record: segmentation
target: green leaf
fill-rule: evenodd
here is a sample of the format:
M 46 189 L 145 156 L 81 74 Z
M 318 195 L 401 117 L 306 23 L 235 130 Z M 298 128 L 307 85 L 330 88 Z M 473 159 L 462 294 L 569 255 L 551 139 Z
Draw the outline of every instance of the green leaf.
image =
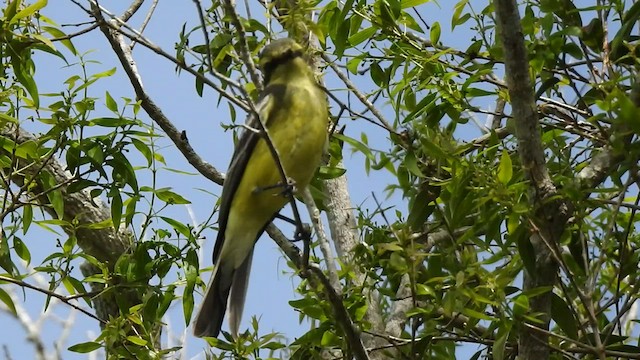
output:
M 622 23 L 622 25 L 616 34 L 611 42 L 611 59 L 616 62 L 624 53 L 624 41 L 629 39 L 629 37 L 633 28 L 640 17 L 640 2 L 635 2 L 629 9 L 625 14 Z
M 123 204 L 119 189 L 116 187 L 112 187 L 108 194 L 111 199 L 111 217 L 113 224 L 114 230 L 118 230 L 120 226 L 122 215 L 122 208 Z
M 519 234 L 516 240 L 517 245 L 519 254 L 527 271 L 531 273 L 535 273 L 535 252 L 527 234 Z
M 349 37 L 349 42 L 351 46 L 356 46 L 363 42 L 372 38 L 378 30 L 378 28 L 374 27 L 369 27 Z
M 412 200 L 410 211 L 406 221 L 409 226 L 416 231 L 423 228 L 428 217 L 432 214 L 435 207 L 433 195 L 430 191 L 422 191 Z
M 491 321 L 495 320 L 495 318 L 482 312 L 477 311 L 469 308 L 464 308 L 463 310 L 462 308 L 462 313 L 470 317 L 470 318 L 482 320 Z
M 280 343 L 273 341 L 275 342 L 269 342 L 265 344 L 262 345 L 261 348 L 266 349 L 272 350 L 273 351 L 288 347 L 284 344 Z
M 126 226 L 132 225 L 131 224 L 133 220 L 133 217 L 135 214 L 136 207 L 140 199 L 140 195 L 134 195 L 125 201 L 125 213 L 124 211 L 125 217 L 125 222 Z
M 346 66 L 348 71 L 352 74 L 358 74 L 358 67 L 364 58 L 364 56 L 363 55 L 359 55 L 354 57 L 347 61 L 347 65 Z
M 58 188 L 54 189 L 57 185 L 56 180 L 52 174 L 45 170 L 44 170 L 39 173 L 41 180 L 42 184 L 47 193 L 46 195 L 50 203 L 53 207 L 57 215 L 58 219 L 64 219 L 64 198 L 60 189 Z
M 323 180 L 334 179 L 339 177 L 346 173 L 346 169 L 337 167 L 321 166 L 318 170 L 318 177 Z
M 163 292 L 162 298 L 158 306 L 157 313 L 158 318 L 161 318 L 166 312 L 173 301 L 176 297 L 174 293 L 175 289 L 175 285 L 170 285 L 164 293 Z
M 457 26 L 462 24 L 466 22 L 471 16 L 469 13 L 462 14 L 463 11 L 467 5 L 469 1 L 470 0 L 461 0 L 455 5 L 454 9 L 454 13 L 453 13 L 451 22 L 452 26 L 452 31 Z
M 143 339 L 138 336 L 127 336 L 127 340 L 134 344 L 141 346 L 145 346 L 149 343 L 147 341 Z
M 0 289 L 0 301 L 2 301 L 11 312 L 14 316 L 17 316 L 17 311 L 14 303 L 10 296 L 6 291 L 1 288 Z
M 379 86 L 382 87 L 386 86 L 386 85 L 388 81 L 387 76 L 386 76 L 384 71 L 377 62 L 375 62 L 371 64 L 370 71 L 370 76 L 374 83 Z
M 409 172 L 416 176 L 420 178 L 424 177 L 424 175 L 421 170 L 418 163 L 418 159 L 416 157 L 414 152 L 412 151 L 408 151 L 403 162 L 403 164 Z
M 37 85 L 31 73 L 28 66 L 24 66 L 18 65 L 16 61 L 13 62 L 14 68 L 14 74 L 19 82 L 25 89 L 29 94 L 33 103 L 33 107 L 39 108 L 39 94 Z
M 48 1 L 46 0 L 37 0 L 37 1 L 21 10 L 12 18 L 11 19 L 10 23 L 14 23 L 18 20 L 27 17 L 32 16 L 36 12 L 46 6 Z
M 552 293 L 551 304 L 551 317 L 565 333 L 569 338 L 578 340 L 578 323 L 574 316 L 574 313 L 565 301 L 565 300 L 554 293 Z
M 505 358 L 504 355 L 507 340 L 509 335 L 509 331 L 503 332 L 502 334 L 499 330 L 498 336 L 495 342 L 492 347 L 492 350 L 493 360 L 502 360 Z
M 204 83 L 203 79 L 205 75 L 204 76 L 205 71 L 203 66 L 202 68 L 202 66 L 198 68 L 198 73 L 202 76 L 195 76 L 195 86 L 196 92 L 201 98 L 203 95 L 204 87 Z
M 68 348 L 69 351 L 80 353 L 88 353 L 96 350 L 102 347 L 101 343 L 95 342 L 84 342 L 86 343 L 82 343 L 74 345 Z
M 33 210 L 31 205 L 26 203 L 23 207 L 22 222 L 22 226 L 23 234 L 26 234 L 32 222 L 33 218 Z
M 106 162 L 113 167 L 112 174 L 113 178 L 118 182 L 128 184 L 134 192 L 138 192 L 138 185 L 136 175 L 133 167 L 127 158 L 121 153 L 113 153 L 112 156 L 114 158 Z
M 29 250 L 22 240 L 14 235 L 13 240 L 13 247 L 15 252 L 18 256 L 19 257 L 27 263 L 27 265 L 30 264 L 31 256 Z
M 528 296 L 524 295 L 525 294 L 521 294 L 516 297 L 515 298 L 513 302 L 513 307 L 514 317 L 517 319 L 522 319 L 528 312 L 530 307 L 529 300 Z
M 191 204 L 191 202 L 185 198 L 178 194 L 172 191 L 167 188 L 157 189 L 155 192 L 156 196 L 161 200 L 169 204 Z
M 13 19 L 13 18 L 16 14 L 22 2 L 21 0 L 12 0 L 5 9 L 4 14 L 6 21 L 9 21 Z
M 56 38 L 62 38 L 67 36 L 68 35 L 56 27 L 43 26 L 42 29 L 47 32 L 51 35 Z M 59 40 L 73 55 L 77 55 L 77 51 L 74 46 L 70 39 Z
M 506 184 L 512 179 L 513 172 L 513 168 L 511 159 L 509 154 L 505 149 L 502 153 L 498 169 L 498 179 L 501 183 Z
M 133 120 L 121 117 L 117 118 L 105 117 L 90 119 L 90 125 L 96 125 L 106 127 L 117 127 L 131 125 L 136 124 Z
M 113 112 L 116 113 L 118 112 L 118 107 L 117 103 L 112 97 L 108 91 L 106 91 L 105 96 L 106 107 Z
M 5 124 L 10 122 L 11 123 L 17 124 L 18 122 L 19 121 L 15 118 L 3 112 L 0 112 L 0 125 L 4 126 Z
M 325 331 L 322 337 L 320 344 L 323 346 L 340 346 L 342 342 L 340 338 L 332 332 L 330 331 Z
M 427 2 L 431 0 L 402 0 L 401 3 L 401 8 L 404 9 L 418 6 Z
M 14 273 L 15 266 L 12 261 L 8 241 L 3 231 L 0 231 L 0 267 L 4 269 L 7 273 L 12 274 Z
M 437 21 L 432 24 L 430 31 L 430 38 L 431 42 L 434 46 L 438 44 L 441 34 L 441 28 L 440 24 Z
M 347 136 L 340 134 L 334 134 L 333 137 L 347 143 L 360 152 L 371 161 L 376 161 L 375 157 L 371 151 L 371 149 L 365 144 L 357 140 Z
M 91 76 L 92 79 L 97 79 L 105 77 L 109 77 L 116 73 L 116 67 L 112 68 L 103 72 L 98 73 Z
M 183 266 L 185 274 L 186 282 L 185 288 L 183 294 L 183 312 L 185 319 L 185 324 L 188 325 L 190 321 L 194 306 L 193 292 L 198 278 L 198 258 L 195 250 L 192 249 L 187 252 Z
M 193 236 L 189 227 L 182 223 L 178 221 L 171 218 L 165 217 L 159 217 L 163 220 L 169 224 L 177 233 L 181 234 L 187 238 L 191 238 Z

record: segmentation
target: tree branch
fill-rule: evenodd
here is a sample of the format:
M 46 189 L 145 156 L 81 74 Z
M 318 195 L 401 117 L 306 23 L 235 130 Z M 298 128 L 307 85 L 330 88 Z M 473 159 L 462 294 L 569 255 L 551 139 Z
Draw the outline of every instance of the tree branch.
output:
M 495 0 L 495 5 L 498 33 L 503 45 L 505 62 L 505 70 L 515 126 L 515 134 L 518 144 L 518 152 L 526 178 L 530 181 L 531 191 L 530 203 L 534 206 L 535 219 L 532 220 L 538 227 L 538 232 L 533 231 L 530 241 L 533 247 L 536 259 L 534 269 L 524 269 L 524 291 L 556 284 L 558 264 L 554 261 L 550 246 L 557 249 L 559 239 L 572 212 L 567 201 L 557 196 L 557 190 L 550 177 L 546 166 L 541 138 L 541 133 L 532 83 L 529 74 L 529 66 L 517 4 L 515 0 Z M 524 360 L 545 359 L 549 357 L 548 335 L 538 332 L 532 332 L 528 327 L 522 327 L 519 336 L 519 356 Z M 552 292 L 546 292 L 530 299 L 530 314 L 539 314 L 540 327 L 545 329 L 549 328 Z
M 114 23 L 105 20 L 100 9 L 95 5 L 92 14 L 98 22 L 101 30 L 111 45 L 128 77 L 134 89 L 137 98 L 140 102 L 141 106 L 153 121 L 157 123 L 172 141 L 187 160 L 196 170 L 208 179 L 218 184 L 222 184 L 223 180 L 223 175 L 214 167 L 202 159 L 191 146 L 184 131 L 179 131 L 168 118 L 164 115 L 162 111 L 148 95 L 144 89 L 141 78 L 138 72 L 136 63 L 132 56 L 130 47 L 124 40 L 123 34 L 118 31 L 119 26 Z
M 270 224 L 265 230 L 268 234 L 278 245 L 286 255 L 295 265 L 301 273 L 302 277 L 306 278 L 314 285 L 313 288 L 317 288 L 320 283 L 322 286 L 324 295 L 330 303 L 335 315 L 335 320 L 342 329 L 350 348 L 354 353 L 355 358 L 359 360 L 368 360 L 369 358 L 358 329 L 352 321 L 343 303 L 340 295 L 333 287 L 329 280 L 324 274 L 317 264 L 305 264 L 300 250 L 274 225 Z

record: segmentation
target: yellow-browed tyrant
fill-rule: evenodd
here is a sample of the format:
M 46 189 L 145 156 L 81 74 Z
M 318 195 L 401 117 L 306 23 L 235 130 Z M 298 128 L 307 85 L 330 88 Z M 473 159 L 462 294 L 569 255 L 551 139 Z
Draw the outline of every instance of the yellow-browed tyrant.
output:
M 275 161 L 263 136 L 257 131 L 245 130 L 239 139 L 228 170 L 222 191 L 218 220 L 219 230 L 213 254 L 214 270 L 194 325 L 194 334 L 199 337 L 218 337 L 226 311 L 229 305 L 229 321 L 232 335 L 237 336 L 245 299 L 255 243 L 268 224 L 288 200 L 284 190 L 283 181 Z M 327 138 L 328 109 L 325 95 L 317 84 L 312 70 L 304 59 L 304 48 L 292 40 L 287 38 L 274 41 L 265 47 L 260 57 L 260 66 L 263 72 L 265 87 L 255 108 L 277 152 L 286 176 L 294 181 L 296 189 L 304 189 L 310 182 L 320 162 Z M 257 119 L 250 117 L 247 124 L 257 130 Z

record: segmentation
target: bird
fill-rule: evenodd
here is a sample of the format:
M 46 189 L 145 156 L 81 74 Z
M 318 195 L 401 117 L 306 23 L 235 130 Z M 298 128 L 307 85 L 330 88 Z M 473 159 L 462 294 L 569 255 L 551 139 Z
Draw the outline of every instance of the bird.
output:
M 193 327 L 194 336 L 218 338 L 228 305 L 229 309 L 229 326 L 233 337 L 237 339 L 246 296 L 255 243 L 268 225 L 289 200 L 287 190 L 298 191 L 308 186 L 321 162 L 327 144 L 328 106 L 326 95 L 316 81 L 314 72 L 305 59 L 305 49 L 293 39 L 284 38 L 273 41 L 264 47 L 259 57 L 259 65 L 263 74 L 264 89 L 258 97 L 255 114 L 248 117 L 247 126 L 237 142 L 222 189 L 218 217 L 218 232 L 213 254 L 214 268 Z M 278 159 L 287 178 L 283 179 L 265 136 L 260 130 L 258 120 L 262 122 L 268 137 L 276 150 Z

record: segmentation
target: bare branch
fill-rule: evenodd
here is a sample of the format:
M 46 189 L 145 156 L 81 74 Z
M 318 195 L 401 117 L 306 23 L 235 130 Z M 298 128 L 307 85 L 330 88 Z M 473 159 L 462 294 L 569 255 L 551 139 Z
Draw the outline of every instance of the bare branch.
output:
M 162 129 L 186 158 L 189 163 L 199 172 L 208 179 L 218 184 L 222 184 L 223 180 L 223 175 L 214 167 L 202 159 L 191 146 L 184 131 L 179 131 L 147 94 L 143 87 L 141 78 L 137 70 L 136 63 L 131 54 L 131 48 L 124 40 L 124 36 L 118 31 L 118 26 L 105 20 L 102 16 L 102 12 L 96 9 L 93 14 L 99 23 L 102 31 L 111 45 L 126 73 L 127 74 L 142 107 L 147 113 Z
M 151 19 L 154 13 L 157 6 L 159 0 L 153 0 L 153 1 L 138 31 L 141 35 L 143 33 Z M 135 42 L 132 42 L 131 47 L 132 51 L 135 46 Z
M 558 197 L 556 188 L 550 177 L 546 166 L 533 88 L 529 73 L 529 67 L 517 3 L 513 0 L 495 0 L 496 21 L 505 53 L 505 70 L 510 97 L 515 128 L 515 133 L 518 143 L 518 152 L 526 178 L 531 182 L 532 194 L 530 201 L 536 209 L 536 218 L 534 222 L 538 227 L 539 233 L 534 232 L 530 238 L 536 256 L 535 269 L 526 269 L 524 277 L 524 291 L 556 284 L 558 263 L 554 260 L 552 248 L 557 253 L 558 242 L 572 211 L 568 203 Z M 523 326 L 519 339 L 519 356 L 526 360 L 533 359 L 546 359 L 549 355 L 548 336 L 537 332 L 532 332 Z M 530 299 L 530 313 L 540 314 L 541 327 L 547 329 L 549 325 L 551 306 L 551 291 Z M 601 347 L 598 334 L 595 334 L 597 345 Z
M 144 0 L 135 0 L 123 14 L 120 18 L 121 21 L 125 22 L 127 21 L 137 12 L 144 2 Z
M 73 308 L 94 319 L 103 324 L 106 324 L 106 321 L 97 317 L 97 316 L 75 304 L 70 301 L 77 299 L 78 296 L 73 296 L 71 297 L 62 295 L 44 288 L 40 288 L 24 281 L 1 275 L 0 276 L 0 281 L 2 281 L 15 284 L 23 288 L 27 288 L 47 295 L 48 296 L 53 297 L 59 300 L 63 303 Z M 83 298 L 84 296 L 91 297 L 97 295 L 97 293 L 93 293 L 82 294 Z
M 347 87 L 370 112 L 377 118 L 380 123 L 378 124 L 386 130 L 391 133 L 396 133 L 392 126 L 380 111 L 367 99 L 365 95 L 360 92 L 355 85 L 333 62 L 326 54 L 322 54 L 323 60 L 327 63 L 340 79 Z
M 303 200 L 311 217 L 312 223 L 317 236 L 320 248 L 323 254 L 327 269 L 328 276 L 333 288 L 339 293 L 342 293 L 336 266 L 336 261 L 328 238 L 323 226 L 320 212 L 315 203 L 312 195 L 309 189 L 307 187 L 302 193 Z
M 296 266 L 303 276 L 313 283 L 322 285 L 324 294 L 330 303 L 335 315 L 335 319 L 343 331 L 351 349 L 354 353 L 355 358 L 359 360 L 365 360 L 369 359 L 367 352 L 361 339 L 359 331 L 349 316 L 340 296 L 332 286 L 329 280 L 322 271 L 316 264 L 305 264 L 300 250 L 290 241 L 285 237 L 279 229 L 271 223 L 265 230 L 284 252 L 287 256 Z
M 230 17 L 231 17 L 232 23 L 236 29 L 240 45 L 240 56 L 248 71 L 252 81 L 260 93 L 262 90 L 262 83 L 256 67 L 250 52 L 244 29 L 244 28 L 236 11 L 232 0 L 224 0 L 224 4 L 225 10 Z

